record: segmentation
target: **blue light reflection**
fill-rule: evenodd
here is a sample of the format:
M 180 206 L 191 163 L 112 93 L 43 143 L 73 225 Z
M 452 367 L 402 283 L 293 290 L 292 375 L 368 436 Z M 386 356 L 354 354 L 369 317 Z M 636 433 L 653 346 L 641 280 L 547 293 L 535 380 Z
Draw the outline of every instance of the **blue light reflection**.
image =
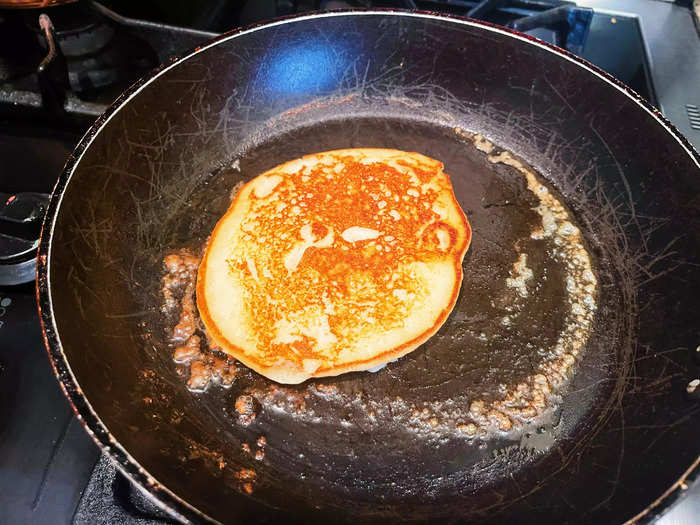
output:
M 256 91 L 274 97 L 285 97 L 299 95 L 316 95 L 334 90 L 341 79 L 347 66 L 346 61 L 346 53 L 338 52 L 342 50 L 325 40 L 310 39 L 302 42 L 295 42 L 285 46 L 278 47 L 264 57 L 259 67 L 257 78 L 254 84 Z

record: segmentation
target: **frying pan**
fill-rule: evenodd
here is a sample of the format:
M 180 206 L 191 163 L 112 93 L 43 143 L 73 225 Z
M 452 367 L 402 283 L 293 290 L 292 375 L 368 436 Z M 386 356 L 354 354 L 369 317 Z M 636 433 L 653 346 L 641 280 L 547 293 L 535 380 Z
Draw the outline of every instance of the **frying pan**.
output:
M 427 13 L 374 10 L 330 13 L 286 19 L 229 33 L 137 82 L 96 122 L 72 154 L 54 190 L 41 239 L 38 268 L 38 299 L 46 344 L 60 382 L 89 433 L 127 476 L 169 513 L 181 521 L 258 522 L 360 521 L 611 522 L 651 519 L 682 494 L 698 473 L 700 409 L 690 382 L 698 376 L 700 289 L 700 158 L 688 143 L 652 106 L 603 72 L 561 50 L 525 36 L 479 22 Z M 441 159 L 475 231 L 464 265 L 465 277 L 457 307 L 439 333 L 421 348 L 375 374 L 355 373 L 284 388 L 244 369 L 231 388 L 210 387 L 204 394 L 186 390 L 187 370 L 173 363 L 160 289 L 164 255 L 183 248 L 198 251 L 228 204 L 231 187 L 281 162 L 314 152 L 344 147 L 395 147 Z M 556 286 L 537 288 L 527 319 L 511 331 L 495 329 L 492 317 L 518 248 L 528 248 L 532 263 L 557 283 L 563 274 L 528 239 L 535 204 L 514 167 L 491 163 L 469 137 L 476 132 L 541 175 L 581 228 L 598 277 L 598 308 L 591 334 L 566 386 L 551 395 L 549 413 L 534 421 L 520 421 L 513 430 L 466 436 L 442 425 L 468 416 L 473 399 L 497 399 L 504 387 L 532 376 L 562 321 Z M 236 398 L 251 394 L 257 418 L 243 425 L 234 408 Z M 262 461 L 243 451 L 262 436 L 267 440 Z M 416 426 L 424 408 L 437 423 Z

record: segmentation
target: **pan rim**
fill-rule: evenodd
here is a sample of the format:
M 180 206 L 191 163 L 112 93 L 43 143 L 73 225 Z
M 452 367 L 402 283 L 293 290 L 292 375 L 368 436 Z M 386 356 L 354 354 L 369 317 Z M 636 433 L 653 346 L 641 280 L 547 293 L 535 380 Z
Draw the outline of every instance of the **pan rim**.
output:
M 332 11 L 276 18 L 266 23 L 254 24 L 227 32 L 209 41 L 180 57 L 174 58 L 139 79 L 122 93 L 88 129 L 69 156 L 52 192 L 42 227 L 38 252 L 36 286 L 37 304 L 44 342 L 52 367 L 61 387 L 78 419 L 102 451 L 107 453 L 117 468 L 157 505 L 177 519 L 184 522 L 200 521 L 220 523 L 183 499 L 157 480 L 116 440 L 83 393 L 65 354 L 54 316 L 50 277 L 50 259 L 54 230 L 65 192 L 86 151 L 111 119 L 146 87 L 168 71 L 187 59 L 229 40 L 264 29 L 311 19 L 354 16 L 393 16 L 440 20 L 488 31 L 528 43 L 563 58 L 594 75 L 625 95 L 655 119 L 681 146 L 700 170 L 700 155 L 685 137 L 655 107 L 629 87 L 596 66 L 565 50 L 531 36 L 506 28 L 485 22 L 452 15 L 433 12 L 370 8 Z M 662 502 L 677 499 L 681 481 L 695 479 L 700 471 L 700 462 L 696 461 L 683 476 L 656 500 L 630 520 L 663 512 L 667 506 Z

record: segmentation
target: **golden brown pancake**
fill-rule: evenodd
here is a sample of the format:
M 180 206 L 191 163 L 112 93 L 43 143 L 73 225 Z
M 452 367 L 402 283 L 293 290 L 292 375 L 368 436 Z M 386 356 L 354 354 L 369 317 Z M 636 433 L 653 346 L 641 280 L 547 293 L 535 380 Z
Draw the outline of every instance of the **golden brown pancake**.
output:
M 257 372 L 280 383 L 300 383 L 311 377 L 331 376 L 374 368 L 415 350 L 441 327 L 456 302 L 462 279 L 462 261 L 471 240 L 471 228 L 454 195 L 449 179 L 440 162 L 420 154 L 387 149 L 345 149 L 314 154 L 282 164 L 249 181 L 241 190 L 215 228 L 198 272 L 197 303 L 202 319 L 212 339 L 228 353 Z

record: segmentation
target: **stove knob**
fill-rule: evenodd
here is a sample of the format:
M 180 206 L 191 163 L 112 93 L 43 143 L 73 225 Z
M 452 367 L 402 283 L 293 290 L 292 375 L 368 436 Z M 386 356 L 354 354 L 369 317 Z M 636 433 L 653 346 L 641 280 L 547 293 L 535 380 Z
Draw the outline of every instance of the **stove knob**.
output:
M 0 285 L 14 285 L 31 281 L 35 278 L 36 254 L 41 226 L 46 208 L 48 203 L 49 195 L 41 193 L 24 192 L 14 194 L 0 193 Z

